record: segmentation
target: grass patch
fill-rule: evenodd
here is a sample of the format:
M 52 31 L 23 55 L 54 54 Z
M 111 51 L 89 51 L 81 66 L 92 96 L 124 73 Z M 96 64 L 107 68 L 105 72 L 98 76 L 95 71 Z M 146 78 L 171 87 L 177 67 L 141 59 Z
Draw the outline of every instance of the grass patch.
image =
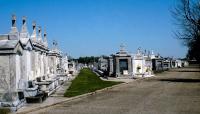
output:
M 10 109 L 4 108 L 0 108 L 0 114 L 9 114 L 11 112 Z
M 101 80 L 98 76 L 89 69 L 85 68 L 81 70 L 77 77 L 73 80 L 71 85 L 70 86 L 66 91 L 64 95 L 66 97 L 71 97 L 87 93 L 96 91 L 97 90 L 105 88 L 111 86 L 121 83 L 123 82 L 121 82 L 105 81 Z

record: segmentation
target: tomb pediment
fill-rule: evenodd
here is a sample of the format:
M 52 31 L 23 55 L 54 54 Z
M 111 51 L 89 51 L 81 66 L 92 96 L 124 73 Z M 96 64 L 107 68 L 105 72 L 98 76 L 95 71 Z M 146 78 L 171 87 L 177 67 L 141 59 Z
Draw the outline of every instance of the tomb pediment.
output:
M 24 48 L 24 49 L 28 50 L 32 50 L 33 49 L 33 45 L 30 39 L 26 38 L 21 38 L 20 40 Z
M 23 48 L 21 42 L 18 40 L 1 40 L 0 45 L 0 53 L 3 54 L 10 54 L 19 52 L 22 53 Z
M 14 50 L 14 53 L 22 54 L 23 53 L 23 49 L 25 48 L 23 48 L 21 43 L 19 42 L 16 46 Z
M 31 41 L 33 45 L 33 49 L 39 51 L 48 51 L 49 49 L 42 44 L 38 42 L 36 42 L 33 40 L 31 40 Z

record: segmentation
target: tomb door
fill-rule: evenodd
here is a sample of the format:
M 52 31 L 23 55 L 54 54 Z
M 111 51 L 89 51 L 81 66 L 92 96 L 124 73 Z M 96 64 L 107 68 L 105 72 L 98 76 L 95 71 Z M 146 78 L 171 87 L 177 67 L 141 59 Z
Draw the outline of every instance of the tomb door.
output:
M 128 59 L 119 59 L 119 65 L 120 73 L 123 74 L 123 71 L 126 70 L 128 71 Z

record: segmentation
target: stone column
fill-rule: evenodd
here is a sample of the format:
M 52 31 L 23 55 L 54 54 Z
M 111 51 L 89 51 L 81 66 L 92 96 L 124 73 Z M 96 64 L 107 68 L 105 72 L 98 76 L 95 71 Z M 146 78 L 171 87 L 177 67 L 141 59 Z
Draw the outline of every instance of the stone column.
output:
M 120 76 L 120 72 L 119 59 L 120 58 L 116 57 L 116 77 Z
M 9 73 L 7 78 L 6 76 L 7 85 L 8 83 L 8 90 L 11 91 L 15 91 L 17 89 L 16 78 L 19 74 L 20 72 L 20 65 L 18 62 L 19 66 L 17 66 L 16 62 L 17 64 L 17 59 L 16 54 L 11 54 L 13 55 L 9 55 Z
M 53 63 L 54 70 L 54 74 L 58 73 L 57 72 L 57 56 L 54 56 L 54 65 Z
M 35 73 L 36 75 L 35 76 L 36 78 L 39 77 L 39 72 L 40 74 L 39 68 L 40 70 L 39 59 L 39 52 L 37 50 L 35 53 Z
M 35 79 L 36 73 L 36 71 L 35 73 L 36 69 L 35 64 L 36 64 L 35 57 L 35 50 L 32 50 L 31 55 L 31 73 L 32 77 L 29 79 L 34 80 Z
M 27 60 L 26 59 L 26 50 L 23 50 L 23 54 L 21 58 L 19 59 L 21 59 L 20 62 L 21 67 L 20 70 L 21 74 L 20 78 L 25 79 L 26 79 L 26 71 L 27 73 L 26 64 Z
M 41 63 L 41 70 L 40 68 L 41 72 L 40 76 L 44 76 L 44 54 L 45 53 L 41 52 L 41 57 L 40 62 L 41 60 L 40 65 Z
M 46 77 L 48 73 L 48 62 L 47 53 L 45 51 L 44 60 L 45 62 L 44 65 L 45 68 L 44 71 Z
M 13 78 L 16 80 L 12 81 L 16 84 L 15 85 L 14 89 L 16 90 L 18 88 L 18 84 L 22 74 L 21 73 L 21 65 L 20 60 L 21 56 L 18 54 L 15 55 L 15 59 L 16 59 L 14 64 L 16 65 L 16 70 L 15 71 L 16 73 L 14 74 L 17 74 L 13 77 L 10 78 L 13 79 Z M 15 77 L 16 78 L 14 78 L 14 77 Z
M 113 73 L 113 58 L 109 58 L 109 75 L 112 75 Z
M 47 63 L 46 58 L 46 54 L 45 51 L 43 55 L 44 67 L 44 74 L 46 77 L 47 73 Z
M 28 62 L 27 60 L 28 71 L 27 74 L 28 80 L 32 80 L 33 79 L 32 68 L 32 63 L 33 65 L 32 59 L 32 55 L 31 57 L 32 51 L 28 50 L 27 53 L 27 58 Z
M 131 58 L 128 58 L 128 70 L 129 76 L 132 72 L 132 63 Z

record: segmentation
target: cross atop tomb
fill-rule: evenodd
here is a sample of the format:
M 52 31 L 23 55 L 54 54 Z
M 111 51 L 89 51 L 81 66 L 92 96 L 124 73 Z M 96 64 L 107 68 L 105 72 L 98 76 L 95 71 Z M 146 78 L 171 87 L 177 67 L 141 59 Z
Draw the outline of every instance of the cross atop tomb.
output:
M 137 53 L 138 55 L 141 54 L 141 48 L 140 46 L 137 50 Z
M 125 50 L 125 45 L 122 43 L 120 46 L 120 52 L 124 52 Z
M 56 50 L 58 45 L 57 41 L 55 40 L 53 40 L 53 49 Z
M 53 46 L 57 47 L 57 41 L 53 40 Z

